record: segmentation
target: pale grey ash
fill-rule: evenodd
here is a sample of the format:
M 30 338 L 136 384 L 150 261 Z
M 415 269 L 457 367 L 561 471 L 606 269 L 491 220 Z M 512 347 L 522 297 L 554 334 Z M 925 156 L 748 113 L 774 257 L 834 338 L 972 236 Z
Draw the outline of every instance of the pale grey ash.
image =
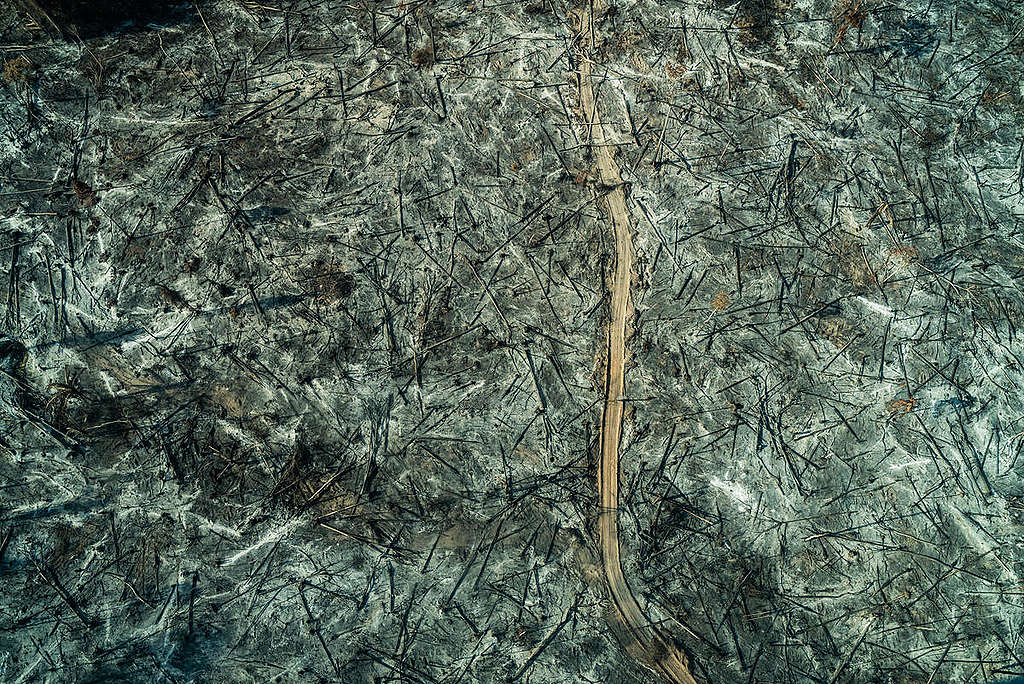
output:
M 601 577 L 594 523 L 611 233 L 577 96 L 571 3 L 212 1 L 186 6 L 177 18 L 63 39 L 31 29 L 15 7 L 0 9 L 0 261 L 3 265 L 0 412 L 0 682 L 652 682 L 654 676 L 617 645 Z M 695 678 L 709 682 L 996 682 L 1024 673 L 1021 273 L 1024 12 L 1013 2 L 763 0 L 668 2 L 614 2 L 595 19 L 597 99 L 627 185 L 637 260 L 620 492 L 624 572 L 645 610 L 689 654 Z

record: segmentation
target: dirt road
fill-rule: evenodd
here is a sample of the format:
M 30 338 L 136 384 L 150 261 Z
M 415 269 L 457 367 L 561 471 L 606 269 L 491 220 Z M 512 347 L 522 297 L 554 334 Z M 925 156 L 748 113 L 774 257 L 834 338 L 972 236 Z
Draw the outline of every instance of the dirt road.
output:
M 620 171 L 614 158 L 614 147 L 610 145 L 602 125 L 594 91 L 589 58 L 593 45 L 592 6 L 577 13 L 578 66 L 579 90 L 583 113 L 589 126 L 601 185 L 609 189 L 603 198 L 605 209 L 613 226 L 615 246 L 615 269 L 610 288 L 610 314 L 606 371 L 606 394 L 601 427 L 601 445 L 598 484 L 601 506 L 599 529 L 602 563 L 611 598 L 630 638 L 635 642 L 624 646 L 669 681 L 681 684 L 696 684 L 688 669 L 686 656 L 658 631 L 644 614 L 623 575 L 618 534 L 619 447 L 624 408 L 627 323 L 630 312 L 630 295 L 633 255 L 629 215 Z

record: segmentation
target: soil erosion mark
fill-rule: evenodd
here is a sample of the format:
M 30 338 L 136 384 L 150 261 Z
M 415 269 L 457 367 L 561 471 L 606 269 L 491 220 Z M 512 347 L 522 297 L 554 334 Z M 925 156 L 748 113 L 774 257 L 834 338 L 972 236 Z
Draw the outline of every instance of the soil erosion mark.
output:
M 625 347 L 629 311 L 633 253 L 629 216 L 620 172 L 602 126 L 593 86 L 589 54 L 595 48 L 591 6 L 575 14 L 578 47 L 577 58 L 580 100 L 595 153 L 600 183 L 607 191 L 603 198 L 606 210 L 614 229 L 615 268 L 610 288 L 610 314 L 606 371 L 606 394 L 601 426 L 600 464 L 598 476 L 598 487 L 600 500 L 599 531 L 602 563 L 611 598 L 625 627 L 626 649 L 643 660 L 669 681 L 681 684 L 696 684 L 688 669 L 686 656 L 650 622 L 644 614 L 623 575 L 618 534 L 619 446 L 623 414 Z

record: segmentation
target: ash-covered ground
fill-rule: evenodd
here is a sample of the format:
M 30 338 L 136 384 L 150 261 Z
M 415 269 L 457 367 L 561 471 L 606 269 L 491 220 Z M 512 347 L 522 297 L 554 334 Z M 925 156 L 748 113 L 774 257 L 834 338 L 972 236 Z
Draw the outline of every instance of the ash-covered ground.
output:
M 58 16 L 64 36 L 11 5 L 0 8 L 0 307 L 0 682 L 651 682 L 656 678 L 616 642 L 596 537 L 598 444 L 604 387 L 609 281 L 616 254 L 588 125 L 579 112 L 578 59 L 590 59 L 599 109 L 625 181 L 636 255 L 620 490 L 623 572 L 645 611 L 687 654 L 698 682 L 997 682 L 1024 674 L 1024 403 L 1021 399 L 1024 243 L 1024 10 L 1012 1 L 764 0 L 614 3 L 597 7 L 588 41 L 575 34 L 572 4 L 207 0 L 125 23 Z

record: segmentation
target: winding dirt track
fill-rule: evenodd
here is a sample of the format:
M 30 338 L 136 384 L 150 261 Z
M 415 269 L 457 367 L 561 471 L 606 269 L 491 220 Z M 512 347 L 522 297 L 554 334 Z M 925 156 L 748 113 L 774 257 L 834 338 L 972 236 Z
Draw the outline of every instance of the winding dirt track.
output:
M 596 102 L 588 54 L 593 50 L 592 4 L 589 9 L 576 12 L 578 49 L 577 56 L 580 100 L 595 152 L 600 183 L 608 190 L 603 199 L 614 230 L 615 248 L 615 269 L 610 290 L 611 301 L 606 370 L 606 394 L 601 426 L 601 450 L 598 486 L 601 503 L 599 531 L 603 569 L 613 603 L 626 629 L 624 635 L 632 642 L 623 645 L 669 681 L 681 684 L 696 684 L 688 669 L 686 656 L 669 640 L 665 638 L 644 614 L 623 575 L 618 534 L 619 447 L 624 408 L 625 380 L 624 374 L 627 322 L 630 312 L 630 295 L 633 255 L 629 215 L 620 171 L 614 158 L 614 149 L 607 141 Z

